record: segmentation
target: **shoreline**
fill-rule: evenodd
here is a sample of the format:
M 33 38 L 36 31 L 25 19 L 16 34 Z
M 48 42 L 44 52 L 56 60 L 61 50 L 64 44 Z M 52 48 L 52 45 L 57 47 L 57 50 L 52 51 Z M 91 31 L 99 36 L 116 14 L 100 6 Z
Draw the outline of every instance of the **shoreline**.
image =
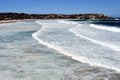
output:
M 0 24 L 9 23 L 14 23 L 18 21 L 19 20 L 2 20 L 1 22 L 0 20 Z
M 35 19 L 21 19 L 19 20 L 0 20 L 0 24 L 11 23 L 19 22 L 24 21 L 28 21 L 33 20 Z

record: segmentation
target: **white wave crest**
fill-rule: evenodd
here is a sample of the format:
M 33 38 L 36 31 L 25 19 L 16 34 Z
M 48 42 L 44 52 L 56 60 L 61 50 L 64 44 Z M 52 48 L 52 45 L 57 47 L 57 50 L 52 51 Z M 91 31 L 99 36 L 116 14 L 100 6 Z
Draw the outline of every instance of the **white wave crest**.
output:
M 80 61 L 84 63 L 90 63 L 88 59 L 86 57 L 78 56 L 80 57 L 76 56 L 75 56 L 71 54 L 67 51 L 64 50 L 60 48 L 56 45 L 53 45 L 48 43 L 37 37 L 37 33 L 39 32 L 36 32 L 32 34 L 32 37 L 37 40 L 38 40 L 39 43 L 44 45 L 48 47 L 49 48 L 51 48 L 60 52 L 60 53 L 72 58 L 73 59 Z M 92 65 L 92 64 L 91 63 L 91 65 Z
M 90 24 L 90 27 L 100 29 L 109 31 L 114 32 L 120 32 L 120 28 L 112 27 L 103 26 L 92 24 Z
M 56 21 L 60 23 L 71 24 L 79 24 L 77 22 L 64 20 L 58 20 Z
M 42 25 L 42 23 L 41 22 L 37 20 L 35 23 Z
M 110 44 L 99 41 L 91 38 L 89 38 L 80 34 L 73 30 L 78 28 L 75 28 L 77 27 L 70 29 L 69 31 L 75 34 L 75 35 L 85 39 L 97 44 L 99 44 L 103 46 L 105 46 L 112 49 L 112 50 L 116 51 L 120 51 L 120 47 L 119 47 L 115 45 Z

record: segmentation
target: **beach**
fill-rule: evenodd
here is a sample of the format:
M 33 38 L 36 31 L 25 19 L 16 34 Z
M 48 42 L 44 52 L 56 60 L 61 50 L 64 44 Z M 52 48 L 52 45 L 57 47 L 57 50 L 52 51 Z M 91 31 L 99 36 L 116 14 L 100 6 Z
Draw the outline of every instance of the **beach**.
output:
M 2 20 L 1 19 L 0 24 L 9 23 L 13 23 L 23 21 L 25 20 Z
M 91 66 L 87 63 L 83 63 L 74 59 L 70 58 L 73 56 L 69 56 L 61 54 L 61 52 L 56 49 L 56 50 L 51 47 L 49 47 L 46 45 L 44 45 L 37 40 L 32 37 L 32 35 L 41 29 L 45 30 L 46 29 L 50 30 L 54 29 L 58 30 L 58 31 L 61 29 L 61 31 L 66 26 L 63 26 L 65 24 L 60 24 L 60 25 L 64 27 L 59 29 L 56 29 L 55 24 L 45 23 L 48 22 L 52 22 L 54 23 L 55 20 L 39 20 L 39 22 L 41 22 L 45 24 L 49 24 L 49 26 L 52 26 L 52 29 L 46 26 L 44 29 L 42 28 L 43 25 L 41 24 L 36 23 L 36 20 L 31 20 L 29 21 L 22 21 L 18 22 L 18 21 L 10 24 L 8 23 L 0 24 L 0 80 L 120 80 L 120 73 L 114 70 L 98 66 Z M 40 35 L 39 38 L 42 38 L 42 40 L 46 39 L 45 40 L 50 38 L 52 40 L 48 35 L 44 36 L 45 33 L 41 32 L 43 36 Z M 67 26 L 72 25 L 70 26 L 74 26 L 77 24 L 68 24 Z

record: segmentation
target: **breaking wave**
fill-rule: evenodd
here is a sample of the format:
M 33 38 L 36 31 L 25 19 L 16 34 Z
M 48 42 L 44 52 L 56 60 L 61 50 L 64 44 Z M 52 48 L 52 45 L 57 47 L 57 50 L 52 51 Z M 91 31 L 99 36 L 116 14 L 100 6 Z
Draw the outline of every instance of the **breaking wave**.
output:
M 89 26 L 95 28 L 105 30 L 113 32 L 120 32 L 120 28 L 112 27 L 103 26 L 99 25 L 92 24 Z
M 70 29 L 71 32 L 75 34 L 75 35 L 88 40 L 94 43 L 99 44 L 103 46 L 109 47 L 110 48 L 116 51 L 120 51 L 120 47 L 116 45 L 111 44 L 97 40 L 90 38 L 80 34 L 79 33 L 78 31 L 79 27 L 75 27 L 75 28 Z
M 97 40 L 96 35 L 92 34 L 89 34 L 93 36 L 91 36 L 87 35 L 90 33 L 88 32 L 85 33 L 84 31 L 91 30 L 92 33 L 94 29 L 95 31 L 96 29 L 91 28 L 91 25 L 84 27 L 85 26 L 80 26 L 78 23 L 74 22 L 67 21 L 63 20 L 59 20 L 55 21 L 37 21 L 35 22 L 42 25 L 42 28 L 36 32 L 32 34 L 32 37 L 37 40 L 38 40 L 38 42 L 49 47 L 50 48 L 52 48 L 60 52 L 60 53 L 65 55 L 75 60 L 79 61 L 83 63 L 87 63 L 91 65 L 92 66 L 99 66 L 115 70 L 120 72 L 120 55 L 119 53 L 120 49 L 119 47 L 115 45 L 109 44 L 103 41 L 102 43 L 103 38 L 99 41 Z M 108 38 L 104 37 L 107 39 L 111 38 L 109 34 Z M 95 34 L 97 34 L 99 36 L 96 32 Z

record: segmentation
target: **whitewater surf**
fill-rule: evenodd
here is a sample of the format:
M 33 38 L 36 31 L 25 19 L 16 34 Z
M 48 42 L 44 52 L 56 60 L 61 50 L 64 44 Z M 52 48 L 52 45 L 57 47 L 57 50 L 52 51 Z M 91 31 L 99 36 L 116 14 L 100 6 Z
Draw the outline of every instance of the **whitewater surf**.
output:
M 99 66 L 115 70 L 119 72 L 120 72 L 120 45 L 118 45 L 119 43 L 120 37 L 117 37 L 116 33 L 117 34 L 119 35 L 120 33 L 117 33 L 113 31 L 105 30 L 108 28 L 103 28 L 97 27 L 99 28 L 92 27 L 90 27 L 94 25 L 92 25 L 87 23 L 87 25 L 85 24 L 81 24 L 74 22 L 62 20 L 57 21 L 55 20 L 51 21 L 47 20 L 49 21 L 37 21 L 35 22 L 42 25 L 42 29 L 41 29 L 36 32 L 32 34 L 33 38 L 34 38 L 40 42 L 38 43 L 40 43 L 56 50 L 60 52 L 60 53 L 72 58 L 83 63 L 87 63 L 91 65 L 92 66 Z M 116 27 L 115 29 L 117 29 Z M 100 34 L 101 33 L 103 34 Z

